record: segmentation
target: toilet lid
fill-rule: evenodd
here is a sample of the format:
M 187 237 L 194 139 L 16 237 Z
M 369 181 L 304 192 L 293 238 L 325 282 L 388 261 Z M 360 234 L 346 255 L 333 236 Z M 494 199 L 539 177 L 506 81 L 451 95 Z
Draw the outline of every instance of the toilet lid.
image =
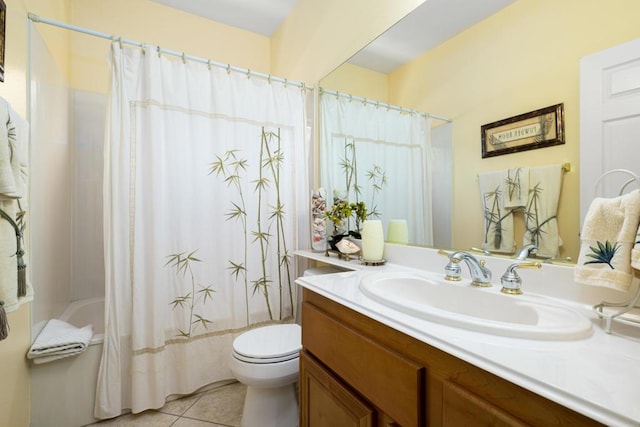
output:
M 301 327 L 297 324 L 279 324 L 256 328 L 246 332 L 237 337 L 233 343 L 233 347 L 234 355 L 242 360 L 258 363 L 270 363 L 281 361 L 289 360 L 297 356 L 301 348 Z

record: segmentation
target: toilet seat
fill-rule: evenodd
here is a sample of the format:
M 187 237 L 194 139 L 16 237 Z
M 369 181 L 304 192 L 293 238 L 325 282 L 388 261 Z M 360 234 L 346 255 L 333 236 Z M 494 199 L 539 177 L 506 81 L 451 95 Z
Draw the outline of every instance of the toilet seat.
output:
M 278 324 L 258 328 L 245 332 L 236 338 L 233 343 L 233 357 L 246 363 L 261 364 L 266 364 L 282 362 L 294 359 L 299 357 L 299 353 L 302 347 L 301 342 L 301 327 L 297 324 Z

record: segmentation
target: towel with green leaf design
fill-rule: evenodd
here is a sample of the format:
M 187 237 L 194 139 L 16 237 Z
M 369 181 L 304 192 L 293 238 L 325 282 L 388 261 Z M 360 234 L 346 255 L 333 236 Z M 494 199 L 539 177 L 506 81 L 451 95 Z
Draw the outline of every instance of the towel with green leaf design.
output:
M 505 193 L 509 191 L 507 170 L 502 171 L 479 173 L 479 180 L 480 192 L 482 199 L 484 221 L 484 237 L 482 245 L 483 249 L 491 252 L 506 253 L 514 253 L 516 247 L 514 237 L 513 214 L 512 209 L 505 207 Z
M 529 168 L 529 181 L 528 198 L 524 213 L 525 225 L 525 232 L 523 238 L 523 245 L 534 244 L 537 248 L 536 256 L 541 257 L 558 258 L 563 241 L 559 233 L 557 214 L 563 179 L 563 171 L 561 163 L 534 167 Z
M 640 189 L 635 191 L 615 198 L 597 198 L 593 200 L 586 215 L 581 234 L 582 243 L 577 265 L 574 271 L 574 278 L 576 282 L 596 286 L 607 287 L 621 291 L 628 291 L 633 279 L 631 259 L 631 255 L 640 223 Z

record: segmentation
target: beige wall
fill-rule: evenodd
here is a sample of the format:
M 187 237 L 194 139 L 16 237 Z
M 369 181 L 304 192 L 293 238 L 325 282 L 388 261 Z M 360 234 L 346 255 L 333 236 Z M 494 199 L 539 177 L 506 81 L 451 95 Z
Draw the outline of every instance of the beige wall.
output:
M 388 96 L 388 75 L 350 64 L 346 63 L 337 68 L 319 82 L 320 87 L 327 89 L 346 93 L 352 95 L 386 103 Z
M 264 73 L 270 73 L 270 38 L 261 35 L 185 13 L 148 0 L 71 0 L 71 23 L 78 26 L 118 36 L 135 41 L 157 45 L 163 48 L 188 54 Z M 76 33 L 72 35 L 72 65 L 73 75 L 72 80 L 74 87 L 85 90 L 100 92 L 106 92 L 104 85 L 108 80 L 108 70 L 104 65 L 109 41 Z
M 465 249 L 482 243 L 482 214 L 477 177 L 479 172 L 515 167 L 570 162 L 573 170 L 565 175 L 559 210 L 559 222 L 565 245 L 561 255 L 577 258 L 579 244 L 579 59 L 584 56 L 640 36 L 640 2 L 633 0 L 588 1 L 580 0 L 520 0 L 504 10 L 480 23 L 389 75 L 390 102 L 452 118 L 454 125 L 454 247 Z M 481 125 L 559 103 L 564 103 L 566 144 L 558 146 L 485 159 L 481 159 L 480 130 Z
M 19 426 L 27 426 L 29 422 L 30 401 L 29 396 L 28 364 L 25 356 L 30 345 L 30 305 L 28 304 L 7 315 L 10 327 L 9 337 L 0 343 L 0 375 L 3 385 L 0 389 L 0 426 L 14 427 Z M 5 0 L 7 11 L 5 40 L 5 82 L 0 84 L 0 96 L 6 99 L 19 114 L 27 118 L 27 65 L 28 61 L 27 40 L 27 11 L 39 11 L 57 19 L 64 19 L 67 15 L 67 2 L 63 0 Z M 51 37 L 49 42 L 53 49 L 64 49 L 59 39 Z

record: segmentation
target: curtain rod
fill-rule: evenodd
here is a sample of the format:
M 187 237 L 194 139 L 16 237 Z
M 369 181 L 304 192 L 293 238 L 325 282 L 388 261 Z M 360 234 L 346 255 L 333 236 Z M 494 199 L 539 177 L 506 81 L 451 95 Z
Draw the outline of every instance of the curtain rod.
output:
M 243 68 L 230 65 L 191 55 L 185 53 L 162 48 L 158 47 L 158 52 L 168 55 L 179 57 L 183 59 L 203 63 L 208 65 L 226 69 L 228 71 L 233 71 L 244 74 L 282 83 L 286 85 L 291 85 L 305 89 L 313 89 L 313 86 L 304 83 L 273 76 Z M 97 37 L 131 45 L 142 48 L 149 45 L 138 41 L 127 39 L 110 34 L 96 31 L 58 21 L 47 19 L 32 13 L 28 13 L 28 18 L 33 22 L 46 24 L 77 32 Z
M 445 118 L 445 117 L 423 112 L 389 104 L 381 102 L 336 91 L 329 90 L 321 87 L 320 86 L 319 90 L 321 94 L 326 94 L 350 99 L 362 102 L 366 104 L 374 105 L 377 107 L 381 107 L 401 112 L 413 113 L 417 113 L 425 116 L 431 118 L 451 123 L 451 119 Z

